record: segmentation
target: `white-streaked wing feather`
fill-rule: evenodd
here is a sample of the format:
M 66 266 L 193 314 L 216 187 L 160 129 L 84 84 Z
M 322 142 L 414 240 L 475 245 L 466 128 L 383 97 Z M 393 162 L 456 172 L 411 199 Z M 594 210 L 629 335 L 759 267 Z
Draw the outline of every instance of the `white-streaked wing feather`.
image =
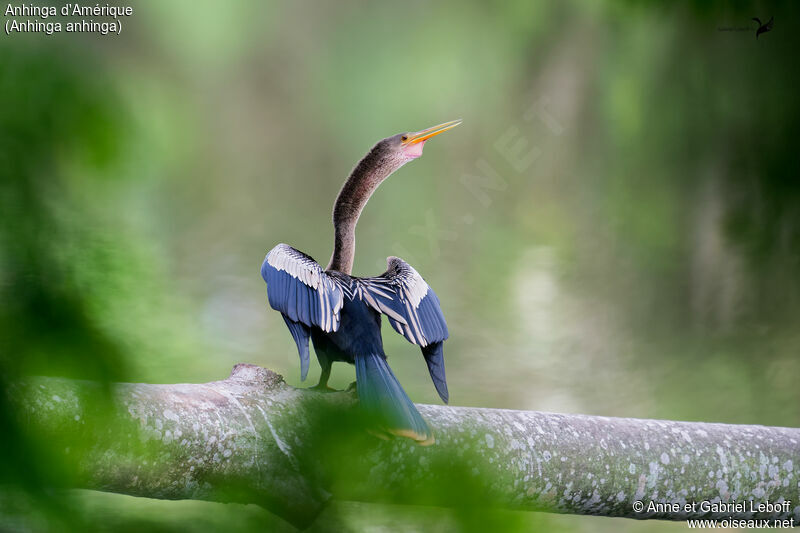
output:
M 285 244 L 279 244 L 268 253 L 262 266 L 262 276 L 267 283 L 270 305 L 293 320 L 309 326 L 316 326 L 327 332 L 337 331 L 339 323 L 339 313 L 343 305 L 342 290 L 339 280 L 328 275 L 313 258 Z M 287 295 L 290 283 L 297 283 L 291 290 L 297 295 L 295 300 L 291 302 Z M 289 277 L 281 277 L 280 273 L 285 273 Z M 304 289 L 309 292 L 298 292 Z
M 417 271 L 403 260 L 395 257 L 388 257 L 387 262 L 387 271 L 380 276 L 368 278 L 354 278 L 353 297 L 358 297 L 375 310 L 388 316 L 392 327 L 410 341 L 423 347 L 435 342 L 443 341 L 448 335 L 446 323 L 442 314 L 438 299 L 435 294 Z M 427 317 L 424 321 L 421 316 Z

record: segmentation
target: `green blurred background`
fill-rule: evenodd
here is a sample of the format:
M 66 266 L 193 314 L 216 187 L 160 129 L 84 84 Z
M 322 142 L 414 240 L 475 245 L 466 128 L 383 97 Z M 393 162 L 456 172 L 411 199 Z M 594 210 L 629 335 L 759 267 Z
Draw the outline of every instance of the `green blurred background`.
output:
M 331 206 L 351 166 L 380 138 L 459 117 L 464 125 L 428 143 L 423 157 L 384 182 L 360 219 L 355 274 L 382 273 L 387 255 L 399 255 L 414 265 L 439 294 L 452 333 L 445 349 L 452 404 L 605 415 L 792 426 L 800 425 L 800 196 L 798 72 L 792 65 L 798 50 L 798 3 L 736 2 L 385 2 L 135 2 L 120 35 L 2 35 L 0 47 L 0 376 L 4 386 L 23 375 L 44 374 L 105 381 L 202 382 L 224 378 L 237 361 L 266 365 L 300 386 L 296 348 L 279 315 L 268 308 L 259 268 L 266 250 L 282 241 L 326 262 L 332 247 Z M 261 530 L 278 527 L 279 521 L 257 508 L 197 502 L 164 502 L 89 492 L 70 494 L 67 511 L 86 529 Z M 66 509 L 30 496 L 52 483 L 59 466 L 19 435 L 20 421 L 0 397 L 1 464 L 0 529 L 60 530 Z M 452 511 L 338 503 L 337 524 L 357 530 L 447 531 L 460 526 Z M 508 518 L 507 529 L 656 531 L 685 525 L 520 513 Z M 415 402 L 438 402 L 418 351 L 388 329 L 385 341 L 391 364 Z M 355 378 L 352 366 L 335 366 L 331 385 L 343 388 Z M 773 17 L 774 30 L 755 39 L 755 17 Z M 308 381 L 315 384 L 320 369 L 314 362 Z

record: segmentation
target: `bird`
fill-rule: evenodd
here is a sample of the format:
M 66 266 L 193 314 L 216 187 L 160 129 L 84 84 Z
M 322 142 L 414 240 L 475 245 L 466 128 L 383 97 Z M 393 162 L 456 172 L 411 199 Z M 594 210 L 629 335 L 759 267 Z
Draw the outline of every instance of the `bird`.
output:
M 356 376 L 355 388 L 361 407 L 380 425 L 378 435 L 409 438 L 421 445 L 434 444 L 435 438 L 430 428 L 402 387 L 388 364 L 381 337 L 381 317 L 385 315 L 394 330 L 421 349 L 436 391 L 445 404 L 449 401 L 442 345 L 450 334 L 437 295 L 413 267 L 398 257 L 387 257 L 387 271 L 375 277 L 359 277 L 351 275 L 355 253 L 355 231 L 358 220 L 369 199 L 383 181 L 407 163 L 420 157 L 428 140 L 459 125 L 462 120 L 454 120 L 416 132 L 400 133 L 377 142 L 352 170 L 338 193 L 333 207 L 334 245 L 329 263 L 324 269 L 310 256 L 286 244 L 280 243 L 267 253 L 261 267 L 261 274 L 267 286 L 268 303 L 273 309 L 280 312 L 296 344 L 300 358 L 301 380 L 305 381 L 309 367 L 309 338 L 312 342 L 321 369 L 320 382 L 311 389 L 331 392 L 328 382 L 333 362 L 346 362 L 355 366 Z
M 773 28 L 774 22 L 774 17 L 771 17 L 767 23 L 762 24 L 759 18 L 753 17 L 752 20 L 756 21 L 759 26 L 756 31 L 756 36 L 757 40 L 760 34 L 765 33 L 769 31 Z

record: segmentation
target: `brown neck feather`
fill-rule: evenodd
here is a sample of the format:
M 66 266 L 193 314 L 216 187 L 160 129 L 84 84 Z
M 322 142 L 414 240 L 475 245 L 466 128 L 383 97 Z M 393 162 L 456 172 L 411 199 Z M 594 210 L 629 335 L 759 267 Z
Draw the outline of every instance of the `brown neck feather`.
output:
M 333 221 L 335 232 L 334 250 L 327 269 L 341 272 L 350 275 L 352 270 L 355 252 L 355 227 L 362 211 L 371 196 L 381 183 L 385 179 L 405 162 L 398 157 L 387 156 L 379 143 L 358 163 L 344 184 L 337 197 L 333 211 Z

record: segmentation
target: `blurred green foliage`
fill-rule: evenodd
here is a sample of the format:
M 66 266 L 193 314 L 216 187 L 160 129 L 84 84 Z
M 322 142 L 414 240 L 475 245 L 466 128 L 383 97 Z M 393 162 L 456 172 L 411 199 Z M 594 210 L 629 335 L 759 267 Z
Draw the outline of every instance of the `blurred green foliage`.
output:
M 239 360 L 265 365 L 300 383 L 295 348 L 279 316 L 267 309 L 258 268 L 266 250 L 284 241 L 324 261 L 330 252 L 332 200 L 349 169 L 377 139 L 462 116 L 464 125 L 427 145 L 425 156 L 384 183 L 359 222 L 356 273 L 378 274 L 387 255 L 400 255 L 417 267 L 440 296 L 452 333 L 446 349 L 453 403 L 613 415 L 797 426 L 800 422 L 798 319 L 800 315 L 800 175 L 795 147 L 800 127 L 797 70 L 790 67 L 798 48 L 797 3 L 647 2 L 456 3 L 250 2 L 221 5 L 187 2 L 134 2 L 135 14 L 119 37 L 11 35 L 0 44 L 0 387 L 29 374 L 157 382 L 204 381 L 222 378 Z M 0 397 L 0 484 L 27 489 L 16 507 L 30 507 L 23 530 L 59 529 L 59 502 L 39 488 L 56 484 L 61 467 L 22 434 L 20 418 Z M 214 528 L 219 505 L 136 501 L 80 494 L 87 524 L 113 507 L 123 510 L 113 528 L 173 529 L 163 510 L 185 513 L 196 529 Z M 387 330 L 386 345 L 393 368 L 415 401 L 437 401 L 417 351 Z M 392 507 L 344 507 L 343 524 L 396 528 Z M 487 161 L 507 185 L 503 190 L 486 189 L 488 205 L 463 185 L 463 176 L 479 174 L 479 160 Z M 522 528 L 594 529 L 592 518 L 539 517 L 519 519 Z M 463 517 L 422 509 L 407 529 L 464 527 Z M 508 135 L 540 153 L 521 171 L 501 152 Z M 775 29 L 756 40 L 754 17 L 775 18 Z M 342 387 L 353 380 L 353 369 L 335 367 L 333 384 Z M 671 525 L 623 522 L 614 527 L 662 529 Z M 264 522 L 245 512 L 241 529 Z

